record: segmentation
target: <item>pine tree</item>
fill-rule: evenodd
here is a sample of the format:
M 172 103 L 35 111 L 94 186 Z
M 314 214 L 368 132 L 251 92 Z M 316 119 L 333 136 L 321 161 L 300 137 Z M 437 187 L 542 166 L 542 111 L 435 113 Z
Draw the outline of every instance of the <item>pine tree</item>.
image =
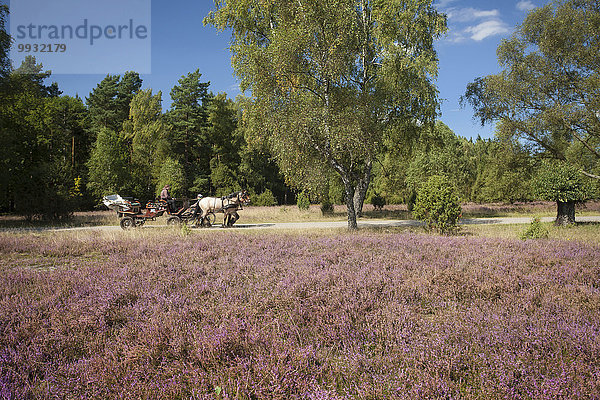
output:
M 212 96 L 208 92 L 209 83 L 200 82 L 201 73 L 197 70 L 180 78 L 177 85 L 171 90 L 170 95 L 173 101 L 171 108 L 166 115 L 170 130 L 169 141 L 171 148 L 171 153 L 177 155 L 184 170 L 185 182 L 182 190 L 186 195 L 195 196 L 196 192 L 208 192 L 208 185 L 210 173 L 210 142 L 207 136 L 208 119 L 207 106 Z
M 131 102 L 141 89 L 142 84 L 142 80 L 137 72 L 128 71 L 123 75 L 118 84 L 117 92 L 115 101 L 117 118 L 118 121 L 124 121 L 129 118 Z
M 118 112 L 115 103 L 115 99 L 118 92 L 118 88 L 119 76 L 115 75 L 107 75 L 90 94 L 86 101 L 89 112 L 90 127 L 92 131 L 98 132 L 101 128 L 118 131 L 122 122 L 117 119 Z
M 121 131 L 123 122 L 128 119 L 130 103 L 137 92 L 141 89 L 142 81 L 137 72 L 126 72 L 122 78 L 118 75 L 107 75 L 90 94 L 86 101 L 89 110 L 90 128 L 96 132 L 103 128 L 107 128 L 117 132 Z

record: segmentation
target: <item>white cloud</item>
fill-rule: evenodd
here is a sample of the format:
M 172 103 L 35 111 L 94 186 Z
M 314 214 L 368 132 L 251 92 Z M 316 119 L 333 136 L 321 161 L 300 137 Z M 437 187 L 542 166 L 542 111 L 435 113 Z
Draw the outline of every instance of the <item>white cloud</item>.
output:
M 457 0 L 439 0 L 433 5 L 439 9 L 441 9 L 445 8 L 449 5 L 455 2 Z
M 537 7 L 535 6 L 537 5 L 533 4 L 530 0 L 522 0 L 517 3 L 516 8 L 520 11 L 530 11 Z
M 461 43 L 467 40 L 468 38 L 461 32 L 456 32 L 450 31 L 448 35 L 445 40 L 448 42 L 456 44 Z
M 470 34 L 470 38 L 476 41 L 480 41 L 492 36 L 510 33 L 509 27 L 502 21 L 494 19 L 494 20 L 485 21 L 477 25 L 466 28 L 465 31 L 466 33 Z
M 474 21 L 480 19 L 498 17 L 499 15 L 499 11 L 495 9 L 493 10 L 482 10 L 471 8 L 462 8 L 460 9 L 452 8 L 447 11 L 448 19 L 453 22 L 467 22 Z
M 456 4 L 456 0 L 437 0 L 436 5 L 440 11 L 446 14 L 448 18 L 448 34 L 444 40 L 451 43 L 462 43 L 470 40 L 481 41 L 492 36 L 506 34 L 512 31 L 507 24 L 503 21 L 503 17 L 498 9 L 483 9 L 471 7 L 461 7 Z M 533 6 L 531 0 L 520 0 L 516 7 L 529 7 Z

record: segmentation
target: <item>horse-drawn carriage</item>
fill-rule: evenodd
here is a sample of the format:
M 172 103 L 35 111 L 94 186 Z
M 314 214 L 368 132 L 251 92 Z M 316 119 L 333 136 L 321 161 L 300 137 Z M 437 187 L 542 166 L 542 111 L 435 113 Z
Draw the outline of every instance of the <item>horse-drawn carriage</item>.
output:
M 156 201 L 150 201 L 147 203 L 145 208 L 141 208 L 141 204 L 137 199 L 122 197 L 118 195 L 103 196 L 103 203 L 109 208 L 117 212 L 117 214 L 120 219 L 120 225 L 122 229 L 128 229 L 143 225 L 146 221 L 151 220 L 153 221 L 164 214 L 167 210 L 166 202 Z
M 222 197 L 203 197 L 199 195 L 196 201 L 188 207 L 182 207 L 173 209 L 165 200 L 149 201 L 144 209 L 136 199 L 122 197 L 118 195 L 105 196 L 102 201 L 109 208 L 117 212 L 120 219 L 121 228 L 128 229 L 143 225 L 148 220 L 153 220 L 167 213 L 167 226 L 174 226 L 191 223 L 197 227 L 211 227 L 215 222 L 217 213 L 224 213 L 223 227 L 231 227 L 239 218 L 238 210 L 249 203 L 250 199 L 247 191 L 241 191 Z

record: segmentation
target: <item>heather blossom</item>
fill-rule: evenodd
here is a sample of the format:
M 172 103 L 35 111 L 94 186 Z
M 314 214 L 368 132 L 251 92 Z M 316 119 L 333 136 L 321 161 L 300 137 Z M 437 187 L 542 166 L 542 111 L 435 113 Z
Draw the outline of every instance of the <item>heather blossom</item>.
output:
M 406 233 L 317 233 L 304 235 L 263 233 L 199 232 L 184 237 L 166 229 L 158 234 L 122 232 L 115 234 L 0 234 L 0 361 L 0 399 L 98 398 L 263 399 L 363 399 L 480 398 L 493 399 L 600 398 L 600 250 L 597 246 L 551 240 L 530 241 L 431 236 Z

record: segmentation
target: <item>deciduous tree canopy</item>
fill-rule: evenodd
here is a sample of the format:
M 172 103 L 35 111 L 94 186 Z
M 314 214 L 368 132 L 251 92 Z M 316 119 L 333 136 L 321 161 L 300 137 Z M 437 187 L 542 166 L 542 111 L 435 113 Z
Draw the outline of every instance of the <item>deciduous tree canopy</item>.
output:
M 301 175 L 292 170 L 319 171 L 314 166 L 327 167 L 337 172 L 344 184 L 349 228 L 356 228 L 356 213 L 360 212 L 371 178 L 372 165 L 382 142 L 385 126 L 392 122 L 414 123 L 432 121 L 437 110 L 436 91 L 433 81 L 437 71 L 437 60 L 433 42 L 445 29 L 445 17 L 437 13 L 430 1 L 408 0 L 373 1 L 369 0 L 330 0 L 302 1 L 276 0 L 265 2 L 242 0 L 215 0 L 215 10 L 204 20 L 220 29 L 231 28 L 233 33 L 232 48 L 232 63 L 244 89 L 250 89 L 254 100 L 247 112 L 260 115 L 256 133 L 267 137 L 270 146 L 287 176 Z M 300 181 L 294 185 L 307 189 Z
M 588 176 L 600 179 L 600 90 L 600 3 L 596 0 L 561 0 L 532 11 L 510 39 L 502 42 L 498 49 L 498 60 L 503 69 L 501 73 L 480 78 L 469 84 L 464 99 L 472 105 L 482 122 L 499 121 L 499 129 L 502 135 L 516 136 L 532 143 L 537 149 L 577 167 Z

